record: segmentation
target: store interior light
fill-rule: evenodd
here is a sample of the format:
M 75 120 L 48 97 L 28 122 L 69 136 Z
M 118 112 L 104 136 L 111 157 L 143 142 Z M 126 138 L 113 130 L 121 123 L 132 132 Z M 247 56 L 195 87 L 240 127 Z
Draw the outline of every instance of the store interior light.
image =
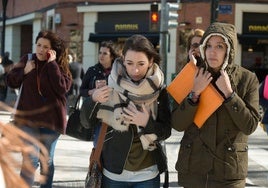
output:
M 179 26 L 187 26 L 191 24 L 191 23 L 186 21 L 185 22 L 181 22 L 180 21 Z
M 253 50 L 252 46 L 249 46 L 248 48 L 248 52 L 253 52 Z

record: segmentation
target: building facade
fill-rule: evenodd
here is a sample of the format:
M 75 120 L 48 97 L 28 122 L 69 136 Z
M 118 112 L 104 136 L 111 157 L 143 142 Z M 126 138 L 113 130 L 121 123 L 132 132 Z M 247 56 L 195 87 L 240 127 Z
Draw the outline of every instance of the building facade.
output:
M 78 59 L 82 63 L 85 70 L 89 67 L 97 63 L 99 43 L 104 40 L 112 40 L 117 44 L 119 51 L 126 38 L 134 34 L 144 34 L 158 49 L 160 44 L 160 33 L 159 28 L 152 31 L 150 28 L 150 7 L 151 3 L 156 2 L 159 6 L 159 13 L 161 13 L 161 1 L 141 0 L 90 0 L 86 1 L 70 0 L 59 0 L 56 2 L 52 0 L 41 1 L 23 0 L 8 0 L 6 11 L 5 38 L 5 51 L 10 51 L 11 57 L 14 61 L 18 61 L 22 54 L 33 51 L 36 36 L 39 31 L 43 29 L 50 29 L 60 34 L 67 43 L 71 51 L 77 53 Z M 268 68 L 268 64 L 267 60 L 268 54 L 268 0 L 260 0 L 256 1 L 252 0 L 220 0 L 217 20 L 223 22 L 231 23 L 237 26 L 239 42 L 237 50 L 236 62 L 249 69 L 256 72 L 261 81 Z M 168 30 L 168 49 L 166 65 L 166 72 L 167 84 L 172 80 L 172 75 L 178 72 L 185 63 L 187 54 L 186 51 L 187 37 L 192 29 L 200 28 L 205 30 L 211 21 L 211 0 L 181 0 L 178 20 L 179 24 L 177 28 Z M 178 3 L 176 0 L 167 1 L 167 2 Z M 0 24 L 2 27 L 3 21 Z

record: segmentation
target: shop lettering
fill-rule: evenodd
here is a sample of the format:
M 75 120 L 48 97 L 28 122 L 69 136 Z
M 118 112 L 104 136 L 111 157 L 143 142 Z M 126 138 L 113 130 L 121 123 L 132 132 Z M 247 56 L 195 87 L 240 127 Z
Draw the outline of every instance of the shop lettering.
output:
M 115 31 L 121 31 L 124 30 L 122 31 L 129 30 L 138 30 L 139 28 L 138 29 L 138 24 L 115 24 L 114 28 L 115 26 Z
M 264 26 L 265 25 L 250 25 L 248 26 L 249 32 L 268 32 L 268 25 Z

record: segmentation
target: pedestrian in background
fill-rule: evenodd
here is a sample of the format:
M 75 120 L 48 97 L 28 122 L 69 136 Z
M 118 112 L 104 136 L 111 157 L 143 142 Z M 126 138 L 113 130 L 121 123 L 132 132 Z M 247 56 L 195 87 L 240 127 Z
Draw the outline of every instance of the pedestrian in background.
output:
M 87 97 L 91 96 L 94 91 L 99 83 L 103 83 L 106 85 L 108 81 L 108 77 L 110 74 L 113 62 L 119 55 L 115 47 L 115 44 L 111 41 L 102 41 L 99 48 L 98 63 L 93 66 L 89 67 L 84 77 L 83 76 L 82 84 L 80 88 L 80 92 L 83 97 Z M 96 143 L 100 128 L 100 124 L 97 126 L 95 126 L 95 131 L 94 129 L 93 134 L 94 146 Z
M 6 51 L 4 54 L 2 61 L 2 64 L 11 65 L 15 64 L 14 63 L 10 58 L 10 52 Z
M 72 84 L 67 96 L 68 96 L 68 107 L 74 106 L 78 96 L 79 96 L 80 92 L 80 88 L 82 83 L 83 75 L 84 77 L 84 72 L 83 68 L 82 63 L 78 62 L 77 59 L 76 54 L 71 52 L 68 55 L 69 68 L 72 75 Z M 69 108 L 68 109 L 69 111 Z
M 111 71 L 112 65 L 114 61 L 119 55 L 117 51 L 116 52 L 115 44 L 111 41 L 102 41 L 99 48 L 98 63 L 93 66 L 89 67 L 83 79 L 82 84 L 80 88 L 80 92 L 83 97 L 87 97 L 90 96 L 93 92 L 95 88 L 96 84 L 96 80 L 104 80 L 108 81 L 108 77 Z
M 8 87 L 6 81 L 6 77 L 9 71 L 10 71 L 14 64 L 14 62 L 8 59 L 9 55 L 9 54 L 7 51 L 5 54 L 5 57 L 3 58 L 1 63 L 3 67 L 4 71 L 4 73 L 0 75 L 0 101 L 5 102 L 6 102 L 8 91 L 9 88 Z M 13 92 L 15 93 L 14 89 Z
M 193 54 L 194 56 L 197 60 L 197 62 L 199 58 L 201 58 L 200 52 L 199 49 L 201 39 L 204 33 L 204 30 L 200 29 L 195 29 L 191 35 L 189 36 L 188 41 L 187 47 L 188 55 L 187 62 L 191 61 L 190 60 L 190 58 Z
M 54 171 L 54 164 L 53 160 L 55 147 L 58 139 L 61 133 L 64 134 L 66 127 L 66 95 L 70 88 L 72 81 L 67 58 L 67 50 L 64 42 L 56 33 L 49 31 L 40 31 L 37 36 L 35 41 L 36 47 L 36 53 L 24 55 L 21 59 L 7 75 L 7 82 L 10 87 L 15 88 L 21 87 L 21 91 L 16 114 L 15 115 L 15 122 L 21 129 L 35 138 L 45 145 L 49 153 L 49 160 L 47 161 L 49 169 L 47 175 L 47 181 L 39 187 L 46 188 L 51 188 L 52 186 Z M 23 156 L 23 165 L 21 171 L 21 176 L 31 187 L 33 184 L 35 171 L 29 171 L 25 168 L 30 161 L 28 160 L 28 156 Z M 30 156 L 31 162 L 36 169 L 37 169 L 39 160 L 36 156 Z M 41 174 L 44 174 L 43 169 L 41 164 Z M 36 147 L 37 152 L 40 150 Z
M 155 158 L 160 156 L 154 155 L 153 151 L 156 147 L 155 142 L 162 141 L 169 137 L 171 133 L 170 120 L 171 115 L 170 113 L 168 96 L 164 83 L 164 76 L 159 67 L 160 57 L 148 39 L 141 35 L 134 35 L 128 38 L 124 45 L 122 52 L 123 58 L 116 59 L 113 65 L 108 81 L 108 85 L 95 89 L 90 97 L 92 104 L 95 108 L 89 106 L 88 121 L 89 126 L 94 126 L 97 119 L 109 125 L 103 147 L 101 158 L 103 169 L 103 173 L 102 188 L 108 188 L 129 187 L 136 188 L 140 187 L 153 188 L 160 188 L 160 177 Z
M 181 143 L 176 166 L 178 173 L 178 181 L 179 185 L 187 188 L 199 188 L 203 187 L 210 188 L 244 188 L 245 186 L 248 168 L 248 135 L 252 134 L 258 126 L 259 116 L 259 105 L 258 80 L 255 74 L 238 65 L 239 63 L 234 63 L 237 41 L 237 33 L 234 25 L 225 23 L 216 22 L 211 24 L 205 32 L 202 38 L 200 48 L 201 56 L 207 67 L 199 67 L 195 75 L 192 90 L 188 97 L 172 112 L 172 127 L 178 131 L 185 131 Z M 198 103 L 205 89 L 211 83 L 221 96 L 224 101 L 205 122 L 200 128 L 194 123 L 194 118 L 198 108 L 202 104 Z M 207 106 L 215 101 L 207 100 Z M 196 62 L 196 59 L 192 56 L 191 61 Z
M 70 71 L 71 72 L 73 81 L 72 84 L 69 94 L 74 96 L 77 97 L 80 93 L 80 88 L 82 83 L 83 75 L 84 77 L 84 72 L 83 67 L 81 63 L 77 62 L 76 54 L 72 53 L 69 53 L 68 55 L 68 59 Z

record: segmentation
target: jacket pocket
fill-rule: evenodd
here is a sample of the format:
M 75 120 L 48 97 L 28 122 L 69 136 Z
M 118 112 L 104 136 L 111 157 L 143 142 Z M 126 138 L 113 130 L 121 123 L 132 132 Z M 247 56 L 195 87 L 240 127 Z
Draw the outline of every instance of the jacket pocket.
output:
M 179 173 L 185 173 L 189 171 L 190 155 L 191 155 L 192 145 L 191 143 L 183 143 L 183 142 L 182 140 L 178 156 L 178 159 L 176 163 L 176 169 L 178 172 Z
M 225 155 L 225 159 L 226 163 L 224 166 L 225 176 L 226 179 L 242 179 L 246 178 L 248 169 L 248 145 L 245 143 L 235 143 L 231 145 L 226 147 Z

